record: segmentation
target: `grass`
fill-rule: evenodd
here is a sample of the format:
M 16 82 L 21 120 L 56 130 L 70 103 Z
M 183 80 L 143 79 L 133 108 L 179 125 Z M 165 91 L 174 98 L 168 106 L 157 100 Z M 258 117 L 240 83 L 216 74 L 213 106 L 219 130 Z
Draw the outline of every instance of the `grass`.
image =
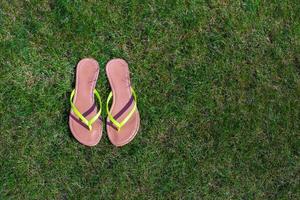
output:
M 169 0 L 157 1 L 98 1 L 94 0 L 84 1 L 58 0 L 44 1 L 0 0 L 0 199 L 300 199 L 299 185 L 300 75 L 300 3 L 296 0 L 277 0 L 272 1 L 256 0 L 232 1 L 225 0 L 173 1 Z M 130 66 L 132 82 L 138 94 L 142 121 L 140 133 L 131 144 L 119 149 L 110 144 L 105 131 L 102 139 L 96 147 L 90 148 L 81 145 L 71 136 L 67 121 L 70 107 L 68 99 L 75 82 L 74 76 L 76 63 L 84 57 L 92 57 L 98 60 L 101 68 L 97 86 L 103 97 L 107 97 L 110 89 L 103 69 L 110 58 L 120 57 L 126 59 Z

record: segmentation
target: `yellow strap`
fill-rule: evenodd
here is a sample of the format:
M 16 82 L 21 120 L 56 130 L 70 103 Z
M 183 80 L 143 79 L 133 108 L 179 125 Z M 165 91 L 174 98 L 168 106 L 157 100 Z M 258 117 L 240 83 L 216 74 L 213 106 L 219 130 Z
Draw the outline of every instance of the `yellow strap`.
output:
M 89 120 L 86 119 L 79 111 L 76 107 L 74 103 L 73 104 L 73 99 L 75 95 L 75 89 L 74 89 L 71 94 L 70 99 L 71 106 L 72 110 L 77 117 L 79 117 L 84 124 L 87 125 L 90 131 L 92 130 L 92 124 L 98 119 L 101 114 L 102 107 L 102 103 L 101 98 L 99 94 L 96 89 L 94 89 L 94 93 L 98 100 L 100 104 L 100 108 L 97 114 Z
M 122 122 L 120 122 L 116 121 L 112 115 L 109 110 L 109 103 L 113 95 L 112 96 L 112 92 L 111 91 L 107 99 L 106 105 L 106 109 L 108 116 L 109 120 L 117 127 L 118 131 L 125 125 L 132 116 L 136 110 L 137 106 L 137 99 L 136 94 L 132 87 L 131 86 L 131 91 L 134 97 L 134 106 L 132 110 L 130 112 L 125 118 Z

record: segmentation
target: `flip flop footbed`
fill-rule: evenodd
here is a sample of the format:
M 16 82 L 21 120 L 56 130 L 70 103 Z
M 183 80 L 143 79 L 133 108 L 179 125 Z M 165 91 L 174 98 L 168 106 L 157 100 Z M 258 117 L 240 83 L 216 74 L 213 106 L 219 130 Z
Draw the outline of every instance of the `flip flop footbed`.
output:
M 76 71 L 76 78 L 75 95 L 73 101 L 76 107 L 79 111 L 86 119 L 90 119 L 97 114 L 97 107 L 98 103 L 96 101 L 94 97 L 94 91 L 99 72 L 99 66 L 97 62 L 93 59 L 85 58 L 87 59 L 83 59 L 78 63 Z M 90 131 L 88 128 L 76 115 L 71 109 L 69 120 L 69 125 L 72 133 L 75 138 L 81 143 L 88 146 L 94 146 L 100 141 L 102 134 L 102 123 L 101 119 L 97 120 L 96 122 L 92 124 L 92 128 Z
M 128 65 L 125 60 L 119 59 L 113 59 L 107 63 L 106 68 L 106 72 L 112 89 L 113 99 L 111 107 L 110 112 L 116 121 L 120 122 L 125 119 L 133 108 L 135 103 L 131 90 L 130 75 Z M 131 117 L 123 127 L 118 131 L 115 125 L 107 118 L 107 130 L 108 136 L 112 144 L 116 146 L 122 146 L 130 142 L 134 138 L 137 133 L 139 129 L 140 123 L 140 117 L 137 108 Z

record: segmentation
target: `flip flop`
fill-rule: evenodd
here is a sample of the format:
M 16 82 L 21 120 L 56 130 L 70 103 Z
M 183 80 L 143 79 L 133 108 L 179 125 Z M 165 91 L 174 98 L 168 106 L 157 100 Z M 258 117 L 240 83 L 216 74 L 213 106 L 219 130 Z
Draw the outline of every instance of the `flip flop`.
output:
M 95 146 L 100 140 L 102 136 L 102 122 L 100 117 L 101 113 L 101 99 L 99 93 L 95 90 L 96 82 L 98 78 L 99 70 L 99 66 L 96 60 L 89 58 L 85 58 L 80 61 L 77 66 L 76 73 L 76 84 L 75 88 L 72 92 L 70 97 L 71 109 L 69 117 L 69 126 L 74 137 L 81 143 L 87 146 Z M 97 111 L 94 95 L 99 102 L 99 111 Z
M 120 59 L 113 59 L 107 63 L 106 67 L 106 71 L 110 84 L 112 91 L 109 95 L 106 104 L 106 110 L 108 115 L 107 120 L 107 130 L 108 136 L 112 144 L 116 146 L 122 146 L 129 143 L 136 135 L 139 129 L 140 123 L 140 118 L 139 113 L 137 109 L 137 102 L 136 95 L 132 87 L 131 88 L 130 80 L 128 64 L 124 60 Z M 113 98 L 112 107 L 109 110 L 109 102 Z

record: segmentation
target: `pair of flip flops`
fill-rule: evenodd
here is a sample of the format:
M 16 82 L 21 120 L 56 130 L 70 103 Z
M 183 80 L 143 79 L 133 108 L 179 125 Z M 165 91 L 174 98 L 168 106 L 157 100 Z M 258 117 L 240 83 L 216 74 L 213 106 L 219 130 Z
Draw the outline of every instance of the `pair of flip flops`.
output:
M 76 71 L 76 85 L 70 97 L 71 109 L 69 117 L 69 126 L 74 137 L 81 143 L 87 146 L 95 146 L 100 140 L 102 136 L 102 131 L 103 119 L 101 118 L 102 104 L 100 95 L 95 88 L 99 72 L 99 66 L 96 60 L 88 58 L 84 58 L 78 63 Z M 138 131 L 140 123 L 140 117 L 137 108 L 137 102 L 136 95 L 130 83 L 130 78 L 128 64 L 123 59 L 113 59 L 106 64 L 106 72 L 112 91 L 107 98 L 106 107 L 107 114 L 106 127 L 108 136 L 112 144 L 116 146 L 122 146 L 129 143 L 136 135 Z M 109 110 L 109 102 L 113 99 L 111 108 Z M 98 110 L 96 103 L 94 96 L 98 102 L 99 108 Z

